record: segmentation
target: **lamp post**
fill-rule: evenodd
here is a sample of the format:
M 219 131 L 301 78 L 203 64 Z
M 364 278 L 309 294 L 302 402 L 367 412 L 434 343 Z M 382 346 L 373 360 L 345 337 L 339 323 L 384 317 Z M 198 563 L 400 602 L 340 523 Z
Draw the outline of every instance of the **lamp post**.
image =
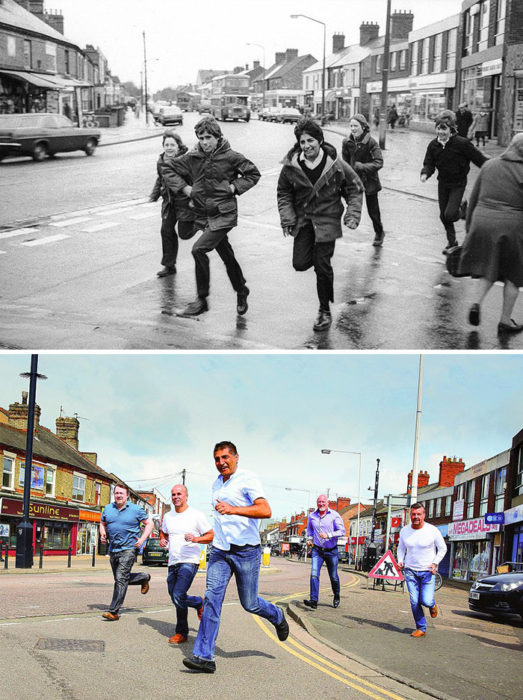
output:
M 307 519 L 309 514 L 310 494 L 311 494 L 310 490 L 295 488 L 288 487 L 284 487 L 284 490 L 289 491 L 299 491 L 307 493 L 307 506 L 306 513 Z M 307 540 L 305 543 L 305 563 L 307 560 Z
M 255 46 L 262 49 L 263 55 L 263 72 L 264 70 L 262 81 L 262 111 L 265 107 L 265 94 L 266 90 L 265 77 L 266 64 L 265 51 L 265 46 L 256 43 L 248 42 L 245 44 L 248 46 Z
M 322 74 L 322 108 L 321 113 L 322 119 L 325 115 L 325 92 L 326 84 L 325 86 L 326 60 L 326 24 L 321 21 L 304 14 L 291 14 L 290 17 L 294 19 L 301 17 L 322 25 L 323 27 L 323 51 Z
M 358 501 L 357 524 L 356 551 L 356 567 L 358 562 L 359 552 L 360 524 L 360 510 L 361 488 L 361 473 L 362 453 L 355 451 L 338 450 L 326 449 L 321 449 L 321 453 L 328 455 L 332 453 L 336 453 L 353 454 L 359 455 L 358 485 Z
M 146 38 L 145 31 L 143 31 L 143 41 L 144 63 L 144 83 L 145 99 L 146 121 L 147 127 L 149 124 L 148 99 L 148 95 L 147 72 L 147 63 L 146 42 Z

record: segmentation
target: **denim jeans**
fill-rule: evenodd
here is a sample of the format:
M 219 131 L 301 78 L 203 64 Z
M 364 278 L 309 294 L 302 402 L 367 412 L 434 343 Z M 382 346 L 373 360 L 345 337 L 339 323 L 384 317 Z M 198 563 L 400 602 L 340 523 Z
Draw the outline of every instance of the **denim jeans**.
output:
M 167 585 L 169 594 L 176 608 L 177 622 L 175 632 L 187 636 L 189 631 L 188 620 L 188 607 L 192 607 L 197 609 L 201 607 L 203 603 L 203 599 L 199 596 L 188 596 L 187 592 L 190 587 L 198 569 L 198 564 L 194 563 L 179 563 L 168 567 Z
M 122 606 L 129 585 L 140 585 L 149 580 L 149 574 L 144 572 L 136 573 L 131 573 L 132 567 L 136 561 L 138 551 L 134 548 L 110 553 L 110 562 L 115 583 L 114 584 L 113 597 L 109 609 L 110 612 L 117 614 Z
M 274 625 L 279 624 L 283 618 L 283 612 L 273 604 L 258 596 L 258 583 L 261 560 L 261 546 L 246 545 L 241 547 L 232 545 L 230 551 L 221 550 L 215 547 L 211 548 L 208 564 L 206 588 L 203 613 L 193 650 L 193 654 L 201 659 L 213 660 L 216 641 L 219 629 L 222 606 L 228 584 L 233 573 L 236 581 L 240 603 L 245 610 L 266 619 Z
M 435 605 L 434 595 L 435 591 L 435 576 L 429 571 L 417 571 L 405 568 L 404 573 L 408 591 L 413 615 L 417 629 L 426 631 L 427 625 L 422 605 L 431 608 Z
M 320 571 L 323 564 L 325 562 L 329 576 L 333 593 L 336 597 L 340 595 L 340 584 L 337 570 L 339 555 L 337 547 L 330 551 L 324 550 L 314 544 L 311 554 L 312 565 L 311 569 L 310 586 L 310 600 L 318 602 Z

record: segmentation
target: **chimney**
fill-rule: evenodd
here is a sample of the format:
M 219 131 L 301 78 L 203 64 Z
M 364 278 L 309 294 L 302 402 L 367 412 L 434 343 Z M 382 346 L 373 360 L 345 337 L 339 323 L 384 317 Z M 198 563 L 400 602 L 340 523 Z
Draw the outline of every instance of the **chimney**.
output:
M 351 499 L 347 497 L 338 497 L 337 500 L 336 510 L 339 512 L 344 508 L 348 507 L 350 505 Z
M 285 52 L 276 52 L 275 55 L 275 63 L 278 64 L 284 63 L 286 59 L 285 58 L 286 55 Z
M 56 418 L 56 435 L 65 442 L 77 450 L 79 445 L 78 438 L 79 426 L 79 422 L 77 418 L 63 417 Z
M 29 0 L 27 9 L 34 15 L 40 19 L 45 22 L 43 4 L 44 6 L 44 0 Z
M 337 53 L 341 51 L 345 48 L 345 35 L 342 33 L 334 33 L 332 39 L 332 52 Z
M 418 472 L 418 490 L 428 485 L 430 477 L 427 471 L 422 470 Z M 411 469 L 408 475 L 407 494 L 410 494 L 412 490 L 412 475 L 413 473 Z
M 259 60 L 255 60 L 254 62 L 253 60 L 253 69 L 258 69 L 260 66 L 260 62 Z
M 408 34 L 412 31 L 414 16 L 410 10 L 408 11 L 396 11 L 391 14 L 390 27 L 390 37 L 392 41 L 397 40 L 406 41 L 408 38 Z
M 21 430 L 27 430 L 28 410 L 29 412 L 28 399 L 28 391 L 22 391 L 22 403 L 15 402 L 14 404 L 10 404 L 8 412 L 8 425 Z M 39 422 L 41 411 L 39 406 L 35 404 L 34 419 L 34 428 L 33 433 L 37 435 L 39 428 Z
M 443 458 L 439 465 L 440 469 L 439 474 L 439 487 L 450 487 L 454 486 L 455 476 L 465 470 L 465 464 L 461 458 L 457 459 L 455 457 L 449 458 L 443 455 Z
M 64 17 L 61 10 L 51 10 L 45 13 L 44 18 L 45 22 L 54 29 L 63 35 L 64 33 Z
M 365 46 L 371 42 L 377 39 L 379 35 L 379 24 L 371 22 L 363 22 L 360 26 L 360 46 Z
M 287 49 L 285 53 L 285 61 L 290 61 L 298 57 L 298 49 Z

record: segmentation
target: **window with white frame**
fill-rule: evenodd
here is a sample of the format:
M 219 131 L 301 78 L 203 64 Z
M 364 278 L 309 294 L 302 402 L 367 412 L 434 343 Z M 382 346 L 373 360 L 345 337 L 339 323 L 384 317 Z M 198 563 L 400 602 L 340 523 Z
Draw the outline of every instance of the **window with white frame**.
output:
M 445 499 L 445 510 L 444 515 L 446 516 L 450 516 L 451 512 L 451 506 L 452 496 L 448 495 Z
M 419 42 L 417 41 L 412 43 L 411 54 L 411 66 L 410 73 L 414 76 L 418 74 L 418 62 Z
M 507 467 L 503 467 L 495 471 L 495 481 L 494 485 L 495 501 L 495 512 L 502 512 L 504 509 L 504 504 L 506 484 L 506 477 Z
M 453 28 L 448 31 L 447 38 L 446 67 L 446 70 L 451 71 L 455 70 L 456 64 L 457 33 L 457 28 Z
M 490 0 L 482 0 L 479 15 L 479 36 L 478 51 L 485 50 L 488 46 L 488 40 L 490 9 Z
M 455 500 L 463 500 L 465 496 L 465 487 L 466 485 L 467 484 L 463 483 L 458 486 L 457 491 L 457 499 Z
M 518 495 L 523 495 L 523 447 L 520 447 L 519 450 L 517 462 L 516 479 L 515 488 Z
M 443 36 L 440 32 L 439 34 L 435 35 L 433 47 L 433 59 L 432 72 L 437 73 L 441 72 L 442 62 L 442 40 Z
M 7 39 L 7 55 L 11 57 L 17 56 L 16 55 L 16 38 L 13 36 L 9 36 L 8 34 Z
M 10 457 L 3 455 L 3 465 L 2 488 L 13 489 L 14 469 L 14 459 Z
M 422 40 L 421 57 L 421 67 L 420 74 L 427 74 L 429 71 L 429 59 L 430 41 L 429 37 Z
M 101 499 L 101 483 L 97 482 L 95 482 L 95 505 L 100 505 Z
M 437 498 L 435 504 L 435 517 L 440 517 L 441 515 L 441 503 L 442 499 L 441 498 Z
M 381 73 L 382 70 L 383 56 L 381 53 L 380 55 L 376 56 L 376 73 Z
M 475 480 L 473 479 L 468 482 L 466 492 L 467 496 L 466 497 L 466 518 L 471 519 L 473 516 L 474 508 L 475 486 Z
M 481 489 L 480 508 L 479 515 L 482 516 L 486 514 L 488 507 L 488 499 L 490 482 L 490 478 L 491 474 L 489 473 L 483 476 L 481 480 Z
M 428 510 L 427 517 L 431 518 L 434 514 L 434 499 L 431 499 L 428 503 Z
M 47 496 L 54 497 L 55 493 L 55 481 L 56 471 L 54 467 L 48 466 L 46 470 L 45 487 L 45 495 Z
M 397 67 L 397 56 L 398 52 L 394 51 L 395 52 L 391 52 L 389 56 L 390 68 L 391 71 L 396 71 Z
M 85 476 L 78 474 L 73 474 L 72 500 L 85 501 L 85 494 L 86 480 Z
M 506 0 L 498 0 L 497 7 L 496 19 L 495 38 L 495 44 L 499 45 L 504 43 L 505 31 L 506 4 Z
M 57 72 L 57 46 L 51 42 L 45 42 L 45 51 L 47 58 L 47 69 Z
M 24 55 L 24 68 L 32 69 L 32 48 L 31 41 L 25 39 L 23 43 Z
M 399 70 L 405 70 L 406 67 L 407 51 L 408 50 L 404 49 L 400 51 L 399 52 Z

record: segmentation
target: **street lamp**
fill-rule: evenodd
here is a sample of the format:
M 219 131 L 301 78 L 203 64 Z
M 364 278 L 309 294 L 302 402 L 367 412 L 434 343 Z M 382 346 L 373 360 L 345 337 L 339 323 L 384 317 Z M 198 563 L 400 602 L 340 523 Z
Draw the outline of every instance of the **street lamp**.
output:
M 322 117 L 326 116 L 325 115 L 325 83 L 326 61 L 326 24 L 319 20 L 313 18 L 307 15 L 301 14 L 291 14 L 290 17 L 294 19 L 301 17 L 322 25 L 323 25 L 323 52 L 322 75 Z
M 255 46 L 262 49 L 263 55 L 263 72 L 264 70 L 262 81 L 262 111 L 265 107 L 265 93 L 266 89 L 265 78 L 266 65 L 265 50 L 264 46 L 256 43 L 248 42 L 245 44 L 248 46 Z
M 356 557 L 356 567 L 358 562 L 359 552 L 360 522 L 360 510 L 361 488 L 361 473 L 362 453 L 355 451 L 336 450 L 328 449 L 321 449 L 321 453 L 327 455 L 334 453 L 354 454 L 359 455 L 358 485 L 358 501 L 357 524 L 356 552 L 355 559 Z

